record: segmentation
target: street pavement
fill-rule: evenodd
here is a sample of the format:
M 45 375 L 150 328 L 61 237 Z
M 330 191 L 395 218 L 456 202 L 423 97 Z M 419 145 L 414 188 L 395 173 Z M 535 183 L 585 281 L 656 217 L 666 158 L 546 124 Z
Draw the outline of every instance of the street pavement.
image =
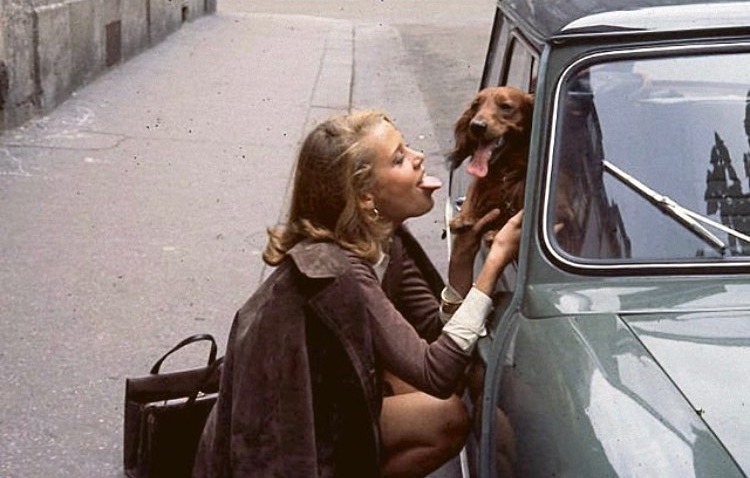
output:
M 232 316 L 268 272 L 260 259 L 266 227 L 282 220 L 294 158 L 303 135 L 322 118 L 354 108 L 375 107 L 389 111 L 411 145 L 426 152 L 430 171 L 447 180 L 444 158 L 451 141 L 450 126 L 477 87 L 493 9 L 491 0 L 459 5 L 446 1 L 310 1 L 219 1 L 219 13 L 187 24 L 166 40 L 93 81 L 50 114 L 0 135 L 0 335 L 4 342 L 0 348 L 0 477 L 122 477 L 122 420 L 125 377 L 145 374 L 156 359 L 180 339 L 195 333 L 212 333 L 222 353 Z M 441 233 L 445 189 L 436 193 L 436 209 L 410 224 L 442 271 L 448 265 Z M 166 364 L 164 371 L 201 365 L 208 350 L 197 345 Z M 456 476 L 453 466 L 434 476 Z

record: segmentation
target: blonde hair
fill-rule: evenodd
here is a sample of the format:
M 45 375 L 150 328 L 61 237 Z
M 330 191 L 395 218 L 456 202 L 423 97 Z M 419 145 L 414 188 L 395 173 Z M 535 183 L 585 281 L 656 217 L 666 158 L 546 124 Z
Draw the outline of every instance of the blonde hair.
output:
M 302 240 L 332 241 L 366 259 L 373 261 L 377 260 L 381 245 L 392 232 L 392 226 L 378 218 L 374 210 L 366 211 L 358 205 L 362 195 L 373 190 L 375 186 L 373 171 L 374 153 L 363 140 L 383 121 L 393 123 L 386 114 L 375 110 L 365 110 L 332 117 L 317 126 L 304 140 L 298 156 L 288 222 L 268 229 L 268 241 L 262 258 L 270 265 L 278 265 L 291 248 Z

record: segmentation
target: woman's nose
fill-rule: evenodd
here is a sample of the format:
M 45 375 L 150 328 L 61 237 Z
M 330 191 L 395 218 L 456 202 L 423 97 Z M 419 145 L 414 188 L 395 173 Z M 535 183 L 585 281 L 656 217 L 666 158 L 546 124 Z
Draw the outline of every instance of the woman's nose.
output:
M 415 168 L 416 169 L 421 168 L 425 159 L 425 158 L 424 154 L 420 151 L 414 151 L 413 157 L 412 161 Z

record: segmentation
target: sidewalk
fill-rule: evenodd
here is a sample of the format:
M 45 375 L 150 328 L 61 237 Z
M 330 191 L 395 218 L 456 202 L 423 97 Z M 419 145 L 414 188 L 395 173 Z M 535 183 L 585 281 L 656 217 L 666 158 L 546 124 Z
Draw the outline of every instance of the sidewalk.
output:
M 0 476 L 5 478 L 52 477 L 122 477 L 122 403 L 125 377 L 145 373 L 158 356 L 181 339 L 193 333 L 213 333 L 222 351 L 232 316 L 263 278 L 260 252 L 265 243 L 265 227 L 276 222 L 282 212 L 292 164 L 300 139 L 320 118 L 355 107 L 374 106 L 388 110 L 414 146 L 435 157 L 430 168 L 444 177 L 441 159 L 417 85 L 409 73 L 392 67 L 401 51 L 398 37 L 387 27 L 360 28 L 356 40 L 351 22 L 296 16 L 220 13 L 187 25 L 160 44 L 100 78 L 48 115 L 0 137 L 0 221 L 5 232 L 0 240 L 0 335 L 5 340 L 0 354 L 0 404 Z M 439 244 L 440 198 L 433 215 L 414 224 L 415 233 Z M 187 353 L 178 368 L 202 363 L 203 352 Z

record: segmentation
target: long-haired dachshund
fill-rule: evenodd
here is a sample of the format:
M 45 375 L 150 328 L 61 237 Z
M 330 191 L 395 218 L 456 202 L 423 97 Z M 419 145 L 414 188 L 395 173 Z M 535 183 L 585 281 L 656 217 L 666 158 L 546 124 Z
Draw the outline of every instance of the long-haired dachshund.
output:
M 458 167 L 467 157 L 471 157 L 466 167 L 467 172 L 476 177 L 469 186 L 459 214 L 453 218 L 449 226 L 452 231 L 459 231 L 472 225 L 494 208 L 499 208 L 502 214 L 490 227 L 489 235 L 500 229 L 514 214 L 522 209 L 523 203 L 533 104 L 533 96 L 515 87 L 488 87 L 478 92 L 469 106 L 458 119 L 454 128 L 455 146 L 448 158 L 453 168 Z

